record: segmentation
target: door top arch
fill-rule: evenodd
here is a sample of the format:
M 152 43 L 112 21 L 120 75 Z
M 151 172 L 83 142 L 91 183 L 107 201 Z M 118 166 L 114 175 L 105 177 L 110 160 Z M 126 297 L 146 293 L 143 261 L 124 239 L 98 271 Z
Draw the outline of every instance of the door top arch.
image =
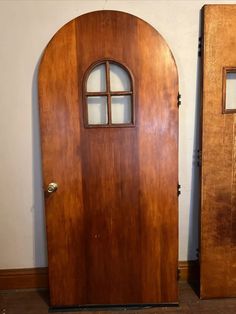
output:
M 154 36 L 158 39 L 159 43 L 162 43 L 163 50 L 164 50 L 170 66 L 171 66 L 175 73 L 177 82 L 178 84 L 178 74 L 176 62 L 170 48 L 165 40 L 159 32 L 151 25 L 149 23 L 138 17 L 126 12 L 111 10 L 97 10 L 99 11 L 94 11 L 83 14 L 71 20 L 65 24 L 57 31 L 49 42 L 42 56 L 39 68 L 39 74 L 44 64 L 44 57 L 49 53 L 50 47 L 54 46 L 56 43 L 67 29 L 74 29 L 76 36 L 80 36 L 80 29 L 79 25 L 85 23 L 88 27 L 92 26 L 94 21 L 100 20 L 100 24 L 102 29 L 107 28 L 108 32 L 110 27 L 115 25 L 116 28 L 120 28 L 122 35 L 122 29 L 125 33 L 126 29 L 125 30 L 126 26 L 129 26 L 129 32 L 131 28 L 134 35 L 138 32 L 143 28 L 147 30 L 147 34 L 146 41 L 147 41 Z M 106 47 L 108 40 L 115 39 L 115 34 L 110 34 L 104 42 Z M 127 46 L 127 50 L 133 45 L 133 41 L 129 42 L 125 42 L 125 37 L 123 43 L 123 44 Z M 106 58 L 111 59 L 111 54 L 104 56 L 99 59 Z M 98 38 L 94 37 L 94 47 L 96 50 L 96 41 L 98 41 Z M 128 25 L 125 23 L 121 23 L 125 20 L 129 20 Z M 98 34 L 100 29 L 95 30 Z M 150 40 L 150 50 L 152 50 L 151 44 Z M 86 44 L 88 41 L 87 39 L 84 43 Z M 94 59 L 92 63 L 97 62 Z

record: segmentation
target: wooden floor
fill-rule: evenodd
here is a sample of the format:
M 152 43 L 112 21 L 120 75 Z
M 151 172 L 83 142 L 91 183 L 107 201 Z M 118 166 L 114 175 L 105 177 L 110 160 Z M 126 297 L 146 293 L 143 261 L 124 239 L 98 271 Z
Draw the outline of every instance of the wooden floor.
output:
M 114 310 L 101 310 L 103 309 L 80 311 L 74 311 L 73 313 L 87 314 L 91 313 L 100 314 L 110 314 L 125 311 L 125 314 L 137 314 L 176 313 L 182 313 L 205 314 L 212 313 L 217 314 L 221 313 L 228 314 L 236 314 L 236 298 L 232 299 L 201 300 L 200 301 L 191 287 L 186 282 L 182 282 L 179 284 L 180 290 L 180 303 L 179 307 L 145 308 L 140 309 L 136 308 L 132 309 L 121 308 Z M 48 296 L 46 291 L 19 290 L 17 291 L 4 291 L 0 292 L 0 314 L 44 314 L 48 313 Z M 71 311 L 66 313 L 72 313 Z

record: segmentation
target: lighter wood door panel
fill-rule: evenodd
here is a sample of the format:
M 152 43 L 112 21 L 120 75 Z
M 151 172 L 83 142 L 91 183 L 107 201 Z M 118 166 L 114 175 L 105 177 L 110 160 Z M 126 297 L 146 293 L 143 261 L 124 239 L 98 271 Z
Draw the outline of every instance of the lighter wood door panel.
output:
M 49 182 L 58 182 L 58 190 L 52 194 L 45 193 L 45 203 L 47 231 L 50 293 L 52 307 L 100 304 L 115 304 L 174 303 L 178 302 L 177 279 L 178 233 L 177 194 L 178 172 L 178 109 L 177 105 L 178 81 L 176 66 L 170 50 L 158 32 L 145 22 L 129 14 L 112 11 L 98 11 L 81 16 L 65 25 L 53 38 L 46 49 L 40 66 L 39 77 L 39 94 L 43 164 L 44 187 L 46 191 Z M 130 124 L 118 125 L 89 125 L 85 109 L 88 93 L 83 90 L 88 71 L 92 65 L 104 61 L 113 61 L 127 69 L 132 79 L 133 118 Z M 112 93 L 103 91 L 103 97 L 112 97 Z
M 236 140 L 235 136 L 236 124 L 236 114 L 232 112 L 225 112 L 224 107 L 224 90 L 225 84 L 224 80 L 225 68 L 236 67 L 236 5 L 208 5 L 204 7 L 204 43 L 203 66 L 203 121 L 202 144 L 202 175 L 201 206 L 201 253 L 200 257 L 201 271 L 201 298 L 226 297 L 236 296 Z

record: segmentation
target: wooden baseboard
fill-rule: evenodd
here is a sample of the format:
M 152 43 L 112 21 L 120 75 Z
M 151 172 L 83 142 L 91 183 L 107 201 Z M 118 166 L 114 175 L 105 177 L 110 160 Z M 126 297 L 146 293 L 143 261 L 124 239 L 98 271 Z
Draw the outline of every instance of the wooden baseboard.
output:
M 17 269 L 0 270 L 0 290 L 19 289 L 38 289 L 42 288 L 47 289 L 48 287 L 48 277 L 47 266 L 42 268 Z M 186 281 L 197 280 L 198 276 L 198 261 L 179 261 L 179 281 Z
M 0 270 L 0 290 L 19 289 L 34 289 L 47 288 L 48 286 L 48 276 L 47 267 L 42 267 L 44 268 L 38 268 L 18 269 L 14 269 Z
M 195 260 L 191 261 L 179 261 L 178 269 L 179 271 L 179 281 L 184 281 L 193 282 L 199 280 L 199 264 L 198 260 Z

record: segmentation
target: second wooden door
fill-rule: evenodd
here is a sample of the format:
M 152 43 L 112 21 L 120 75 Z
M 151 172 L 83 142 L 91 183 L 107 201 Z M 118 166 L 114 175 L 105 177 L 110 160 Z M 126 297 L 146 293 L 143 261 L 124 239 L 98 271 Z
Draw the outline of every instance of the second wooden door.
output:
M 236 40 L 235 36 L 236 28 L 236 5 L 208 5 L 204 7 L 204 19 L 203 82 L 203 123 L 202 146 L 202 164 L 201 239 L 200 261 L 201 271 L 201 298 L 236 297 L 236 165 L 236 140 L 235 136 L 236 120 Z

